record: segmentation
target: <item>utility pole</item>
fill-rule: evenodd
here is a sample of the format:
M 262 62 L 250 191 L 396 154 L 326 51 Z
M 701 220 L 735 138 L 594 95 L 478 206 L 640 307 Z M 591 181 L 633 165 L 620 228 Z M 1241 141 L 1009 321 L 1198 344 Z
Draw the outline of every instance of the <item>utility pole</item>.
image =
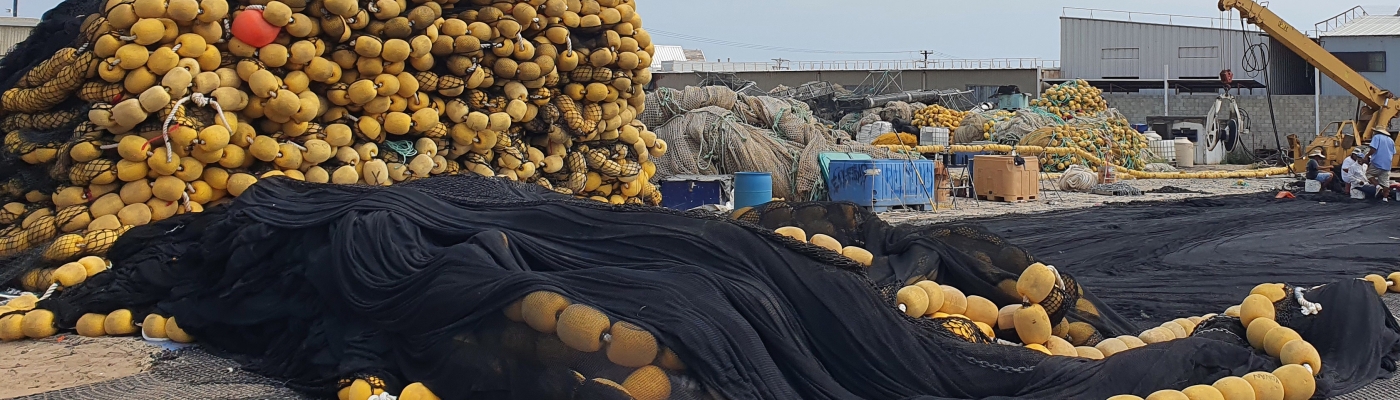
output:
M 776 59 L 771 59 L 777 64 L 775 68 L 777 70 L 782 70 L 784 69 L 783 64 L 785 62 L 791 61 L 790 60 L 779 58 L 774 58 Z
M 919 52 L 922 54 L 923 58 L 924 68 L 928 68 L 928 60 L 929 56 L 933 54 L 934 52 L 926 50 L 923 50 Z

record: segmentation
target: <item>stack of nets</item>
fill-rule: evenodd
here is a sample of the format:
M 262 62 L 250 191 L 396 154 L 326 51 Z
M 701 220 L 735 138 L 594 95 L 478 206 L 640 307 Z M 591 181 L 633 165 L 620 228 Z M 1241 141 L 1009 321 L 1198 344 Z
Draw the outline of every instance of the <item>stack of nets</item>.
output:
M 0 204 L 16 215 L 0 227 L 0 258 L 45 249 L 53 238 L 86 250 L 49 252 L 61 256 L 41 266 L 31 262 L 0 263 L 0 279 L 69 262 L 92 251 L 93 244 L 64 237 L 127 229 L 228 201 L 264 177 L 283 176 L 319 183 L 389 185 L 437 175 L 468 173 L 536 184 L 564 194 L 615 204 L 660 204 L 660 195 L 651 178 L 667 146 L 641 121 L 654 47 L 632 0 L 597 2 L 486 1 L 228 0 L 176 1 L 119 0 L 66 0 L 46 15 L 31 35 L 0 61 L 0 136 Z M 774 127 L 789 120 L 773 115 Z M 53 222 L 41 216 L 72 217 Z
M 946 108 L 940 105 L 933 105 L 917 109 L 911 124 L 916 127 L 935 127 L 948 128 L 955 131 L 959 128 L 961 124 L 972 112 L 963 112 L 952 109 Z
M 685 91 L 661 90 L 654 96 L 662 101 L 661 109 L 675 108 L 685 112 L 673 117 L 656 129 L 657 137 L 669 144 L 668 154 L 654 161 L 657 166 L 654 181 L 676 175 L 721 174 L 756 171 L 773 173 L 774 197 L 789 199 L 810 199 L 822 178 L 817 156 L 823 152 L 847 152 L 868 154 L 877 158 L 901 157 L 889 150 L 852 142 L 845 131 L 835 130 L 813 117 L 807 104 L 793 99 L 736 94 L 724 87 L 688 87 Z M 695 108 L 688 107 L 702 104 L 706 106 Z
M 1049 112 L 1066 120 L 1072 119 L 1084 114 L 1094 114 L 1108 110 L 1107 102 L 1102 97 L 1102 90 L 1092 86 L 1086 81 L 1081 79 L 1052 86 L 1044 92 L 1041 98 L 1033 101 L 1031 105 L 1042 108 Z
M 1114 108 L 1094 115 L 1083 115 L 1071 120 L 1067 124 L 1050 127 L 1048 132 L 1042 131 L 1034 132 L 1026 138 L 1036 139 L 1037 143 L 1021 142 L 1022 145 L 1033 145 L 1075 148 L 1095 156 L 1099 161 L 1081 156 L 1080 154 L 1048 155 L 1042 160 L 1043 170 L 1049 172 L 1057 172 L 1064 171 L 1072 165 L 1084 165 L 1096 170 L 1103 168 L 1100 161 L 1104 161 L 1132 170 L 1140 171 L 1148 166 L 1147 140 L 1142 134 L 1130 126 L 1126 118 Z
M 894 289 L 927 279 L 988 300 L 992 308 L 1021 303 L 1017 279 L 1038 258 L 980 227 L 965 224 L 893 227 L 849 203 L 776 203 L 738 210 L 727 219 L 641 206 L 617 206 L 572 199 L 534 187 L 466 176 L 432 178 L 384 188 L 318 185 L 276 177 L 254 187 L 230 204 L 136 228 L 112 249 L 113 271 L 38 304 L 66 330 L 87 315 L 131 309 L 136 316 L 167 315 L 206 346 L 242 356 L 246 368 L 316 396 L 330 397 L 340 389 L 360 400 L 375 386 L 397 395 L 416 381 L 443 398 L 556 399 L 921 398 L 1097 398 L 1183 388 L 1278 365 L 1276 360 L 1233 336 L 1245 331 L 1238 319 L 1221 316 L 1207 320 L 1192 334 L 1097 360 L 1051 356 L 1024 346 L 1000 344 L 955 316 L 910 316 L 896 308 Z M 1349 279 L 1308 291 L 1309 300 L 1326 304 L 1329 311 L 1304 317 L 1295 303 L 1278 301 L 1275 318 L 1321 349 L 1329 371 L 1317 378 L 1319 395 L 1328 397 L 1376 377 L 1399 355 L 1400 331 L 1368 282 Z M 1140 330 L 1065 273 L 1041 303 L 1063 339 L 1085 347 Z M 815 244 L 817 232 L 870 253 L 869 266 Z M 801 227 L 814 235 L 812 244 L 775 234 L 771 227 Z

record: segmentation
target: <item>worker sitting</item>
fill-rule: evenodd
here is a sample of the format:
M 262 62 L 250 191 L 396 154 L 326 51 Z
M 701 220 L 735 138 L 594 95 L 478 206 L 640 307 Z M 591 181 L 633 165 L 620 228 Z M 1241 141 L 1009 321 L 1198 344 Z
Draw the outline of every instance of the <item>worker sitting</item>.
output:
M 1383 188 L 1388 188 L 1390 184 L 1390 172 L 1395 154 L 1396 146 L 1388 131 L 1381 129 L 1376 129 L 1369 144 L 1370 149 L 1364 160 L 1368 164 L 1367 177 L 1371 179 L 1373 183 Z
M 1343 181 L 1347 186 L 1346 190 L 1355 198 L 1374 198 L 1376 195 L 1376 186 L 1370 184 L 1370 180 L 1367 176 L 1368 165 L 1363 161 L 1369 152 L 1366 146 L 1359 146 L 1346 158 L 1341 167 L 1341 177 Z
M 1324 158 L 1321 149 L 1313 149 L 1308 155 L 1309 160 L 1306 167 L 1306 178 L 1310 180 L 1315 180 L 1319 182 L 1321 187 L 1325 188 L 1329 187 L 1329 184 L 1333 177 L 1333 174 L 1329 172 L 1322 172 L 1320 163 Z

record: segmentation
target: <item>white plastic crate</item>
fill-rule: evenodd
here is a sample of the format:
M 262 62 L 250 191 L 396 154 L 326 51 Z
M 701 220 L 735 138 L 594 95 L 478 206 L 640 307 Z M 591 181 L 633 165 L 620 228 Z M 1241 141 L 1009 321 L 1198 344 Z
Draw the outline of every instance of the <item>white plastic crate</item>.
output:
M 945 146 L 949 145 L 950 131 L 948 128 L 934 127 L 924 127 L 920 130 L 918 146 Z
M 1175 146 L 1173 141 L 1165 140 L 1148 140 L 1148 148 L 1159 157 L 1165 160 L 1165 163 L 1172 164 L 1176 162 Z

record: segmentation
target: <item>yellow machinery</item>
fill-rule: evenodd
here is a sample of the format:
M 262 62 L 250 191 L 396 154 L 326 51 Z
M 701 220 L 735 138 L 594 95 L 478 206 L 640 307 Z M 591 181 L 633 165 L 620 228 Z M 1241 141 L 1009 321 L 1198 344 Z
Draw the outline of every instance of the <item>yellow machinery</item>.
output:
M 1242 17 L 1258 27 L 1358 98 L 1364 105 L 1361 121 L 1346 121 L 1330 124 L 1338 126 L 1336 136 L 1320 135 L 1306 147 L 1302 147 L 1294 135 L 1289 138 L 1295 158 L 1295 165 L 1306 166 L 1306 154 L 1313 149 L 1322 149 L 1329 165 L 1339 165 L 1352 146 L 1368 143 L 1375 129 L 1388 129 L 1392 120 L 1400 114 L 1400 101 L 1395 101 L 1395 95 L 1391 92 L 1380 88 L 1346 65 L 1316 42 L 1265 7 L 1252 0 L 1220 0 L 1218 6 L 1221 11 L 1238 11 Z M 1400 155 L 1392 163 L 1392 168 L 1400 168 Z M 1348 127 L 1354 135 L 1347 133 Z M 1364 129 L 1359 129 L 1364 121 Z

